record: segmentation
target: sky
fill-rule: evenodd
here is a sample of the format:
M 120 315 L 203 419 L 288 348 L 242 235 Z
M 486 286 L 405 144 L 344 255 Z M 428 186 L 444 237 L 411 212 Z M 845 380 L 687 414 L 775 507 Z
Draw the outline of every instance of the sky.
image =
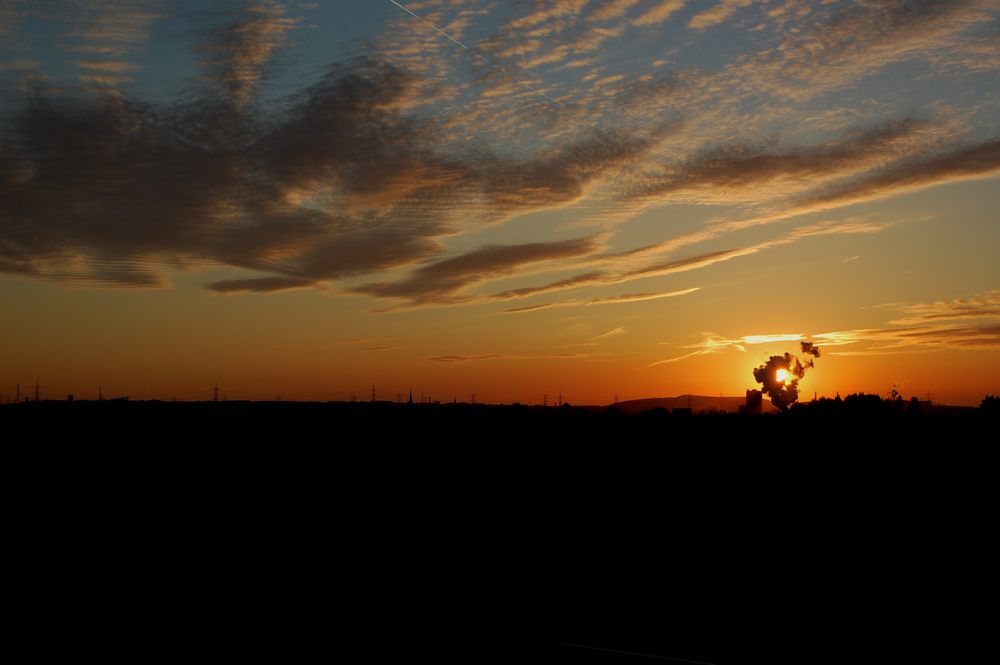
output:
M 475 0 L 256 2 L 85 0 L 0 0 L 0 402 L 39 383 L 43 398 L 115 396 L 209 400 L 217 383 L 225 399 L 345 399 L 396 398 L 537 403 L 558 395 L 574 405 L 683 394 L 740 395 L 755 385 L 752 368 L 809 340 L 822 350 L 799 387 L 804 396 L 891 391 L 954 404 L 976 404 L 1000 385 L 1000 0 Z

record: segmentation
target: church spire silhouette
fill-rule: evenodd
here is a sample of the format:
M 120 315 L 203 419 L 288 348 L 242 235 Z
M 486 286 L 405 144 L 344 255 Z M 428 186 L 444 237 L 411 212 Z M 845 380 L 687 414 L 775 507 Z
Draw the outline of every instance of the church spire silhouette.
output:
M 407 403 L 408 405 L 412 405 L 413 403 L 412 388 L 410 388 L 409 393 L 408 401 Z

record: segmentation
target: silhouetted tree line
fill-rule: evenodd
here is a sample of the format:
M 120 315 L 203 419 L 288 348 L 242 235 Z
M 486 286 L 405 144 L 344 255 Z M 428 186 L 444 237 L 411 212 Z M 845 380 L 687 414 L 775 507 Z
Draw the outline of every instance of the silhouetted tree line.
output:
M 633 415 L 613 407 L 545 407 L 520 405 L 359 403 L 333 402 L 130 402 L 40 401 L 0 408 L 0 428 L 14 440 L 20 435 L 53 436 L 70 442 L 95 432 L 108 439 L 145 443 L 158 440 L 185 441 L 194 436 L 200 440 L 269 442 L 315 440 L 315 432 L 328 432 L 341 442 L 393 441 L 415 446 L 428 439 L 474 445 L 501 441 L 504 445 L 543 444 L 548 446 L 574 442 L 682 444 L 707 440 L 748 441 L 758 434 L 770 441 L 792 421 L 796 430 L 810 432 L 810 438 L 824 437 L 828 432 L 849 430 L 852 440 L 866 438 L 873 429 L 856 424 L 904 428 L 922 436 L 935 427 L 950 432 L 957 426 L 1000 414 L 1000 398 L 988 394 L 979 408 L 942 406 L 896 396 L 888 399 L 872 394 L 859 393 L 799 403 L 783 413 L 757 415 L 715 411 L 696 413 L 687 408 L 651 408 Z

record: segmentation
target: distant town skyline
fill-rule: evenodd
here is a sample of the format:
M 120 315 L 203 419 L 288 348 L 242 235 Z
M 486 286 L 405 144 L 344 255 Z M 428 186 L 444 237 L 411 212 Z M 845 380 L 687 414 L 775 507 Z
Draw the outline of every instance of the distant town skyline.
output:
M 823 352 L 797 388 L 803 398 L 868 391 L 970 406 L 1000 391 L 1000 95 L 1000 1 L 776 0 L 346 1 L 299 1 L 5 0 L 0 9 L 0 397 L 40 384 L 44 398 L 130 395 L 134 399 L 212 399 L 215 384 L 228 399 L 344 400 L 376 389 L 378 398 L 406 397 L 532 404 L 562 392 L 573 405 L 691 394 L 737 397 L 758 386 L 753 370 L 808 341 Z

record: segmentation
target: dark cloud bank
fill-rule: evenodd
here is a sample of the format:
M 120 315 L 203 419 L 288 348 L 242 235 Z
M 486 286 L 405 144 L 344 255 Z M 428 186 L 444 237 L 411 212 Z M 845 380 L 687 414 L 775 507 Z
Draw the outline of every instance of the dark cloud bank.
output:
M 447 153 L 436 148 L 436 127 L 398 108 L 414 79 L 377 58 L 360 58 L 335 65 L 322 80 L 295 97 L 284 109 L 265 113 L 246 103 L 249 72 L 221 67 L 215 57 L 211 66 L 223 69 L 222 86 L 181 105 L 157 106 L 120 94 L 71 94 L 36 88 L 5 119 L 0 148 L 0 271 L 65 281 L 127 286 L 157 286 L 164 267 L 205 260 L 263 273 L 257 277 L 208 284 L 216 292 L 280 290 L 374 272 L 427 259 L 443 251 L 438 238 L 462 225 L 488 222 L 511 212 L 557 205 L 578 198 L 587 183 L 646 149 L 649 140 L 602 132 L 559 149 L 520 160 L 474 151 Z M 373 284 L 360 290 L 379 295 L 413 296 L 427 286 L 432 294 L 453 291 L 474 276 L 504 273 L 523 263 L 580 254 L 594 248 L 592 239 L 493 247 L 418 269 L 412 278 L 398 284 Z

